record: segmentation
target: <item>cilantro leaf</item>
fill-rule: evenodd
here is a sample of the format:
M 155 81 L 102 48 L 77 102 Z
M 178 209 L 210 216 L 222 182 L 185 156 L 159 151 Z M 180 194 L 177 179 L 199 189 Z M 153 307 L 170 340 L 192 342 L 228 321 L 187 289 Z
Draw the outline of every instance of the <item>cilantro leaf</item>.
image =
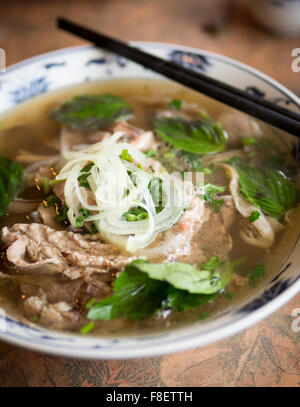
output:
M 216 199 L 214 195 L 218 192 L 225 192 L 227 188 L 226 186 L 219 186 L 212 184 L 208 183 L 204 185 L 205 194 L 203 195 L 203 199 L 211 206 L 216 213 L 218 213 L 222 207 L 224 203 L 224 199 Z
M 217 152 L 224 150 L 227 137 L 226 134 L 221 127 L 219 123 L 215 123 L 206 118 L 195 120 L 187 120 L 181 117 L 163 117 L 155 120 L 154 123 L 154 127 L 156 132 L 163 140 L 184 151 L 199 154 L 205 154 Z
M 10 203 L 16 198 L 20 191 L 22 187 L 23 179 L 23 167 L 17 162 L 4 157 L 0 156 L 0 216 L 4 215 L 6 212 Z
M 233 157 L 226 162 L 231 165 L 237 170 L 239 177 L 239 183 L 241 192 L 248 201 L 262 210 L 265 214 L 279 219 L 283 216 L 285 212 L 294 207 L 300 200 L 300 192 L 292 180 L 286 177 L 283 172 L 266 168 L 259 168 L 251 166 L 237 157 Z
M 95 130 L 106 129 L 115 122 L 120 120 L 132 113 L 132 109 L 127 102 L 118 96 L 107 93 L 106 94 L 96 95 L 78 95 L 65 102 L 56 110 L 52 112 L 50 117 L 57 120 L 62 123 L 69 126 L 73 131 Z

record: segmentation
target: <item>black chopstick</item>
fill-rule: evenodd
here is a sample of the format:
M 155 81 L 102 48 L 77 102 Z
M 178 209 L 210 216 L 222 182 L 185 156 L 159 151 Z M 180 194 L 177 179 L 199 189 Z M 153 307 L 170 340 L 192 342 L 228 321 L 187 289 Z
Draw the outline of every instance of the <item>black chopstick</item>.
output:
M 76 23 L 74 23 L 64 18 L 58 18 L 57 23 L 58 27 L 63 29 L 89 41 L 100 47 L 117 54 L 180 83 L 248 114 L 296 136 L 300 138 L 300 116 L 299 114 L 241 90 L 215 79 L 209 77 L 201 73 L 193 71 L 173 62 L 164 60 L 156 56 L 147 53 L 125 43 L 89 29 Z

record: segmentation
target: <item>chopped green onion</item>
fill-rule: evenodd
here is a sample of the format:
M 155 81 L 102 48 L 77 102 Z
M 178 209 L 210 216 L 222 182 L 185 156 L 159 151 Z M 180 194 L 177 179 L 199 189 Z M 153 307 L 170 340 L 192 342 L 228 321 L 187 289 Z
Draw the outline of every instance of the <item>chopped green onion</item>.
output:
M 80 172 L 89 172 L 91 169 L 95 164 L 92 162 L 86 165 L 86 166 L 82 168 Z
M 47 177 L 43 177 L 42 180 L 42 188 L 45 195 L 48 195 L 50 189 L 49 184 L 49 179 Z
M 260 216 L 260 212 L 256 210 L 251 213 L 251 214 L 248 218 L 249 222 L 253 222 L 257 220 Z
M 90 173 L 87 173 L 83 174 L 78 177 L 78 181 L 79 181 L 81 187 L 85 187 L 86 188 L 91 189 L 88 181 L 87 180 L 88 176 L 89 178 Z
M 126 221 L 131 222 L 131 221 L 135 221 L 137 220 L 137 216 L 133 214 L 129 213 L 128 213 L 125 215 Z
M 76 221 L 76 225 L 77 227 L 81 227 L 83 226 L 84 218 L 81 216 L 77 218 Z
M 147 212 L 143 212 L 139 214 L 136 216 L 136 219 L 139 221 L 144 220 L 149 218 L 149 216 Z
M 49 184 L 51 187 L 55 185 L 66 181 L 65 177 L 64 179 L 53 179 L 49 181 Z
M 131 155 L 129 154 L 127 149 L 123 149 L 125 150 L 122 150 L 120 157 L 123 160 L 128 161 L 132 163 L 133 163 L 134 160 L 133 159 Z

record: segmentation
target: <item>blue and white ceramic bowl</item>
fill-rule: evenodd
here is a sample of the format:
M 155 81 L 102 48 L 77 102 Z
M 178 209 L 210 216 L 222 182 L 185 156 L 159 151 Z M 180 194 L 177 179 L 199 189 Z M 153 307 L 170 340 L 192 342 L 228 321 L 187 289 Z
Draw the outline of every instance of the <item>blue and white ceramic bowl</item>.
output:
M 300 291 L 300 242 L 298 238 L 292 250 L 283 261 L 282 266 L 265 284 L 259 292 L 216 317 L 182 328 L 145 337 L 98 338 L 54 332 L 40 328 L 36 329 L 25 325 L 8 316 L 1 315 L 0 336 L 2 340 L 34 350 L 65 356 L 108 359 L 120 359 L 151 356 L 178 351 L 207 344 L 236 333 L 254 324 L 278 309 Z M 5 73 L 0 74 L 0 115 L 18 104 L 38 94 L 87 81 L 111 78 L 132 77 L 158 78 L 159 76 L 129 61 L 91 46 L 84 46 L 60 50 L 38 56 L 9 67 Z M 295 95 L 274 80 L 260 72 L 234 60 L 201 50 L 180 46 L 156 43 L 139 43 L 133 44 L 144 50 L 164 58 L 172 60 L 205 73 L 207 75 L 226 82 L 296 111 L 300 112 L 300 101 Z M 297 159 L 300 160 L 300 144 L 290 136 L 286 141 Z

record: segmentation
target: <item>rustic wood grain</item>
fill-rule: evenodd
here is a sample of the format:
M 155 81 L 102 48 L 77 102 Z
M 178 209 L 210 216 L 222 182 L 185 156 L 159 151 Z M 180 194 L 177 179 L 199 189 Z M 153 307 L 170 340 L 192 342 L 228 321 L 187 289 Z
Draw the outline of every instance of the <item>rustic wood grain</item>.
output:
M 249 18 L 242 0 L 235 9 L 227 8 L 229 1 L 183 0 L 86 0 L 54 0 L 50 2 L 10 0 L 0 0 L 0 46 L 6 50 L 8 65 L 36 54 L 83 43 L 76 38 L 55 29 L 54 20 L 57 15 L 64 15 L 126 40 L 160 41 L 195 46 L 235 58 L 265 72 L 292 89 L 300 93 L 300 75 L 291 71 L 291 50 L 300 46 L 300 38 L 277 38 L 255 26 Z M 300 334 L 292 331 L 292 309 L 300 307 L 300 294 L 285 306 L 268 318 L 243 332 L 228 339 L 201 348 L 162 357 L 140 359 L 128 361 L 108 361 L 80 360 L 49 356 L 22 349 L 0 342 L 0 386 L 190 386 L 300 386 Z

